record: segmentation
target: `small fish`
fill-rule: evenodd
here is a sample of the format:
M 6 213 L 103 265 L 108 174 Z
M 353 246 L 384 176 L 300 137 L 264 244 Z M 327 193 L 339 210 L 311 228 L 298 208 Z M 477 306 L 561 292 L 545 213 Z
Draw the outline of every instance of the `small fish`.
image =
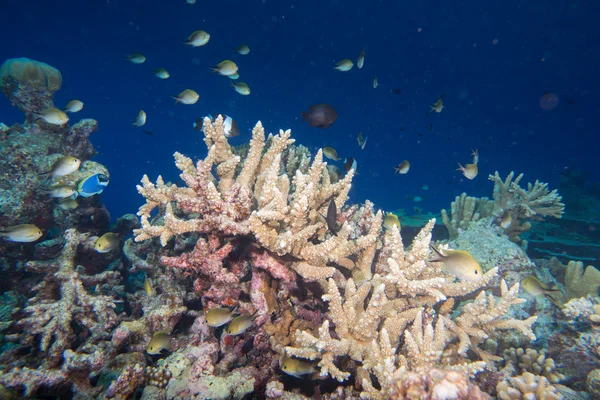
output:
M 479 154 L 477 149 L 473 150 L 471 155 L 473 156 L 473 164 L 478 164 L 479 158 Z
M 144 110 L 140 110 L 137 115 L 135 120 L 133 121 L 132 125 L 135 127 L 140 127 L 144 125 L 145 125 L 147 119 L 147 115 L 145 111 Z
M 383 220 L 383 224 L 384 228 L 389 229 L 396 225 L 399 231 L 401 229 L 401 225 L 399 219 L 397 215 L 392 213 L 386 213 L 386 214 Z
M 400 95 L 402 92 L 403 91 L 399 88 L 394 88 L 391 90 L 393 94 L 398 95 Z
M 253 316 L 257 313 L 255 312 L 250 316 L 246 316 L 242 315 L 235 318 L 231 321 L 226 329 L 227 334 L 233 336 L 243 334 L 253 323 Z
M 40 176 L 47 176 L 47 179 L 63 176 L 67 175 L 79 169 L 81 164 L 81 160 L 75 157 L 71 156 L 65 156 L 57 160 L 53 165 L 50 171 L 40 174 Z
M 163 351 L 170 352 L 171 344 L 171 338 L 167 331 L 159 331 L 154 334 L 147 347 L 146 352 L 151 355 L 160 355 Z
M 423 201 L 423 197 L 418 195 L 407 195 L 406 198 L 414 202 L 419 202 Z
M 238 67 L 236 63 L 230 60 L 225 60 L 223 61 L 212 68 L 214 72 L 224 76 L 228 76 L 235 75 L 238 71 Z
M 62 111 L 56 108 L 49 108 L 38 114 L 34 114 L 36 118 L 41 119 L 50 124 L 55 125 L 63 125 L 69 121 L 69 117 Z
M 432 113 L 432 112 L 439 113 L 443 110 L 443 99 L 444 95 L 441 95 L 435 103 L 431 104 L 429 104 L 430 108 L 428 115 Z
M 96 240 L 94 245 L 94 249 L 99 253 L 107 253 L 117 247 L 120 243 L 119 235 L 112 232 L 108 232 L 103 235 Z
M 236 314 L 239 314 L 236 307 L 232 309 L 224 307 L 220 307 L 218 308 L 214 308 L 207 312 L 205 318 L 208 326 L 215 327 L 219 327 L 226 324 L 232 320 Z
M 46 190 L 40 190 L 41 194 L 46 194 L 53 198 L 61 199 L 71 197 L 77 197 L 77 190 L 72 187 L 68 185 L 58 185 Z
M 434 125 L 430 124 L 427 126 L 427 130 L 430 132 L 432 132 L 433 128 L 433 126 Z
M 350 169 L 354 169 L 355 173 L 357 173 L 357 163 L 355 159 L 353 158 L 346 158 L 344 161 L 344 170 L 349 173 Z
M 31 224 L 20 224 L 22 225 L 11 226 L 13 227 L 0 228 L 0 237 L 7 241 L 24 243 L 37 241 L 44 233 L 36 226 Z
M 205 46 L 203 45 L 207 44 L 210 39 L 210 34 L 202 30 L 197 30 L 192 33 L 185 42 L 187 46 L 198 47 Z
M 478 174 L 478 168 L 477 164 L 466 164 L 466 166 L 462 166 L 459 162 L 459 167 L 456 171 L 462 171 L 463 175 L 468 179 L 471 180 L 475 178 Z
M 375 74 L 373 78 L 372 85 L 375 90 L 379 85 L 379 83 L 377 75 Z
M 501 217 L 500 224 L 501 227 L 505 229 L 508 229 L 512 222 L 512 216 L 510 211 L 509 210 L 505 210 Z
M 329 230 L 333 235 L 337 235 L 337 232 L 338 234 L 340 228 L 337 227 L 337 207 L 334 200 L 332 195 L 330 199 L 327 212 L 326 219 L 327 226 Z
M 146 61 L 146 57 L 143 54 L 139 53 L 135 52 L 137 53 L 133 53 L 125 57 L 126 60 L 132 63 L 137 64 L 141 64 L 145 62 Z
M 143 129 L 142 132 L 147 135 L 150 136 L 155 136 L 155 132 L 151 130 L 149 130 Z
M 340 61 L 332 68 L 334 69 L 342 72 L 346 72 L 352 69 L 354 65 L 352 61 L 348 59 L 345 59 Z
M 357 60 L 357 62 L 356 64 L 358 69 L 362 69 L 364 65 L 365 56 L 365 52 L 363 48 Z
M 335 183 L 338 182 L 342 173 L 340 169 L 337 166 L 328 164 L 326 167 L 329 174 L 330 180 L 331 183 Z
M 144 289 L 146 293 L 149 297 L 154 297 L 156 294 L 156 292 L 153 286 L 153 284 L 152 279 L 147 276 L 146 277 L 144 283 Z
M 68 211 L 74 210 L 78 207 L 78 203 L 76 199 L 72 198 L 63 198 L 58 201 L 58 207 L 63 210 Z
M 236 73 L 232 75 L 227 76 L 231 79 L 234 80 L 240 79 L 238 78 L 240 77 L 239 73 Z
M 323 154 L 324 154 L 326 158 L 336 161 L 340 161 L 341 159 L 338 155 L 337 151 L 334 148 L 330 147 L 327 147 L 323 148 Z
M 243 44 L 241 44 L 234 50 L 238 53 L 242 55 L 246 55 L 249 54 L 250 50 L 250 49 L 247 45 Z
M 77 188 L 77 192 L 79 196 L 84 197 L 90 197 L 94 195 L 99 194 L 104 190 L 109 183 L 109 177 L 101 173 L 97 173 L 89 176 L 83 179 L 78 183 Z
M 192 5 L 196 3 L 196 0 L 186 0 L 187 4 L 188 4 Z
M 78 100 L 72 100 L 65 106 L 64 111 L 72 113 L 74 113 L 82 110 L 84 103 Z
M 410 163 L 408 160 L 404 160 L 394 168 L 395 170 L 395 175 L 396 173 L 401 174 L 407 174 L 409 171 L 410 167 Z
M 155 76 L 161 79 L 166 79 L 170 78 L 170 73 L 164 68 L 157 68 L 152 71 Z
M 242 95 L 249 95 L 250 93 L 250 89 L 249 87 L 246 83 L 242 82 L 233 82 L 232 80 L 232 85 L 237 93 L 241 94 Z
M 176 100 L 175 104 L 180 103 L 187 105 L 192 105 L 196 103 L 200 97 L 198 93 L 193 90 L 189 89 L 186 89 L 176 96 L 172 96 L 172 98 Z
M 322 104 L 311 105 L 308 110 L 308 112 L 302 112 L 303 121 L 308 121 L 311 127 L 317 127 L 323 129 L 327 129 L 337 120 L 338 116 L 336 109 L 332 106 L 323 102 Z
M 556 287 L 551 288 L 547 285 L 543 283 L 533 276 L 526 276 L 521 282 L 521 287 L 529 294 L 533 296 L 538 296 L 543 295 L 545 296 L 559 293 L 559 295 L 563 293 Z
M 294 377 L 298 378 L 302 378 L 302 376 L 314 374 L 316 371 L 314 362 L 305 361 L 293 358 L 289 358 L 284 361 L 281 367 L 282 371 L 287 374 Z
M 368 139 L 368 136 L 367 138 L 363 138 L 362 132 L 363 131 L 359 132 L 357 140 L 360 148 L 362 149 L 360 150 L 364 150 L 365 147 Z
M 479 280 L 483 274 L 481 267 L 479 264 L 468 251 L 462 250 L 441 250 L 444 252 L 439 251 L 430 244 L 431 249 L 437 254 L 427 262 L 443 262 L 447 270 L 461 280 L 472 281 Z
M 429 186 L 425 184 L 421 186 L 421 189 L 424 190 L 424 191 L 429 190 Z

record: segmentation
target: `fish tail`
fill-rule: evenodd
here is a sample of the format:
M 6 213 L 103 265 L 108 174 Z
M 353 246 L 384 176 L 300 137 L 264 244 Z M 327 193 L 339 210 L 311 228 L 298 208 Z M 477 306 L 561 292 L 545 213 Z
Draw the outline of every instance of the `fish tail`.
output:
M 171 96 L 171 98 L 172 98 L 177 101 L 174 103 L 177 104 L 180 102 L 180 99 L 174 96 Z
M 456 169 L 456 171 L 463 171 L 465 167 L 459 162 L 459 164 L 458 162 L 459 168 Z

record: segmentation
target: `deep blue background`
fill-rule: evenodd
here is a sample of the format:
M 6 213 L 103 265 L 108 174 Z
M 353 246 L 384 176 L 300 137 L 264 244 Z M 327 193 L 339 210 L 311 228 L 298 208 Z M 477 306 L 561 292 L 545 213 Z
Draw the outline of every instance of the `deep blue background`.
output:
M 199 1 L 191 6 L 183 0 L 34 1 L 2 0 L 3 23 L 0 27 L 0 61 L 15 57 L 27 57 L 48 63 L 62 71 L 64 85 L 55 98 L 59 108 L 75 97 L 85 102 L 83 111 L 72 116 L 72 123 L 83 117 L 99 120 L 100 130 L 91 139 L 99 153 L 96 159 L 111 170 L 111 183 L 102 196 L 113 216 L 135 211 L 143 201 L 134 188 L 145 172 L 153 180 L 161 173 L 166 180 L 178 181 L 172 155 L 177 150 L 195 158 L 203 157 L 207 150 L 191 123 L 198 117 L 221 111 L 237 119 L 243 132 L 232 144 L 246 143 L 253 124 L 260 119 L 270 133 L 291 127 L 294 139 L 312 149 L 333 145 L 341 156 L 356 157 L 359 169 L 352 192 L 352 201 L 373 200 L 377 206 L 390 210 L 419 206 L 436 213 L 464 191 L 476 196 L 491 196 L 493 186 L 486 176 L 498 169 L 503 177 L 512 170 L 525 173 L 527 181 L 542 180 L 556 188 L 561 171 L 568 167 L 587 170 L 596 181 L 600 174 L 597 166 L 599 106 L 600 3 L 596 1 L 522 1 L 490 2 L 388 1 Z M 319 130 L 302 123 L 300 112 L 321 101 L 336 106 L 340 118 L 329 130 Z M 209 67 L 229 57 L 239 63 L 241 79 L 250 85 L 253 94 L 243 97 L 232 90 L 228 78 L 211 74 Z M 455 170 L 458 162 L 470 162 L 471 148 L 480 149 L 480 176 L 470 182 Z M 342 73 L 332 70 L 332 64 L 346 57 L 355 60 L 363 47 L 367 54 L 364 69 Z M 211 41 L 202 48 L 188 48 L 181 41 L 198 28 L 211 33 Z M 195 106 L 177 105 L 168 97 L 188 88 L 196 90 L 202 97 Z M 24 118 L 3 96 L 0 100 L 0 121 L 10 125 Z M 140 108 L 148 113 L 147 129 L 157 132 L 151 138 L 130 126 Z M 555 92 L 562 100 L 553 111 L 541 111 L 538 101 L 545 92 Z M 427 116 L 428 106 L 442 93 L 446 94 L 443 113 Z M 121 57 L 133 52 L 141 52 L 149 58 L 145 64 L 133 65 Z M 408 175 L 396 176 L 392 167 L 407 158 L 413 164 Z M 150 72 L 158 66 L 169 70 L 172 78 L 161 81 Z M 252 53 L 242 57 L 231 50 L 243 42 L 249 45 Z M 369 137 L 366 149 L 361 151 L 355 139 L 359 130 Z M 380 87 L 372 89 L 373 75 L 378 74 Z M 419 204 L 409 198 L 417 194 L 426 197 Z M 390 92 L 394 87 L 403 90 L 399 96 Z

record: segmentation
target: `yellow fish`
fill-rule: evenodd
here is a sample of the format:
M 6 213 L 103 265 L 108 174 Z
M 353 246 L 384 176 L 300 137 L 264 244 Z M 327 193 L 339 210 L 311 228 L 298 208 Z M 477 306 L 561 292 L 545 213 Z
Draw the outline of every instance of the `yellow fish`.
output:
M 119 245 L 120 241 L 118 234 L 109 232 L 103 235 L 97 239 L 94 245 L 94 249 L 99 253 L 107 253 L 109 252 Z
M 170 77 L 170 73 L 164 68 L 157 68 L 152 71 L 155 76 L 161 79 L 167 79 Z
M 7 241 L 24 243 L 37 241 L 44 233 L 36 226 L 31 224 L 20 224 L 22 225 L 11 226 L 13 227 L 0 228 L 0 237 Z
M 83 109 L 84 103 L 78 100 L 71 100 L 66 106 L 64 110 L 64 111 L 72 113 L 78 112 L 79 111 Z
M 60 199 L 58 202 L 58 207 L 63 210 L 68 211 L 76 209 L 78 207 L 78 203 L 76 199 L 72 198 L 63 198 L 65 199 Z
M 203 46 L 209 42 L 210 38 L 210 34 L 202 30 L 197 30 L 191 34 L 185 42 L 188 46 L 197 47 Z
M 395 172 L 396 173 L 403 174 L 407 174 L 410 168 L 410 162 L 407 160 L 405 160 L 399 164 L 395 167 L 394 166 Z
M 326 147 L 324 148 L 323 149 L 323 154 L 324 154 L 326 158 L 331 159 L 336 161 L 340 161 L 341 159 L 338 155 L 337 151 L 334 148 L 330 147 Z
M 505 229 L 506 229 L 511 225 L 512 221 L 512 216 L 510 211 L 506 210 L 505 210 L 502 216 L 501 215 L 500 226 Z
M 438 254 L 433 258 L 427 261 L 430 262 L 443 262 L 447 270 L 461 280 L 472 281 L 479 280 L 483 275 L 481 267 L 479 264 L 468 251 L 462 250 L 446 250 L 439 251 L 430 244 L 431 249 Z
M 156 293 L 154 289 L 152 279 L 147 276 L 144 282 L 144 289 L 147 295 L 151 297 L 155 296 Z
M 478 168 L 477 164 L 466 164 L 466 166 L 462 166 L 459 162 L 459 168 L 457 168 L 457 171 L 461 171 L 466 178 L 470 180 L 474 179 L 478 174 Z
M 69 121 L 69 117 L 62 111 L 56 108 L 49 108 L 38 114 L 35 114 L 37 118 L 43 119 L 47 123 L 55 125 L 63 125 Z
M 239 335 L 244 333 L 253 323 L 253 317 L 256 313 L 257 311 L 250 316 L 246 316 L 242 315 L 235 318 L 230 322 L 226 330 L 228 335 Z
M 132 124 L 136 127 L 140 127 L 144 125 L 145 125 L 147 119 L 147 115 L 145 111 L 144 110 L 140 110 L 137 115 L 136 118 Z
M 50 171 L 40 174 L 40 176 L 48 176 L 48 179 L 61 176 L 67 175 L 79 169 L 81 164 L 81 160 L 75 157 L 69 156 L 65 156 L 57 160 L 53 165 Z
M 429 104 L 430 108 L 428 115 L 432 113 L 433 112 L 437 113 L 441 113 L 443 109 L 444 105 L 443 104 L 443 99 L 444 95 L 441 95 L 435 103 L 431 104 Z
M 46 194 L 53 198 L 64 199 L 62 198 L 72 197 L 77 195 L 77 191 L 72 187 L 68 185 L 58 185 L 53 187 L 48 190 L 40 190 L 41 194 Z
M 250 50 L 250 49 L 247 45 L 243 44 L 239 46 L 234 50 L 237 52 L 242 55 L 246 55 L 249 54 Z
M 250 93 L 250 89 L 249 87 L 246 83 L 242 82 L 233 82 L 232 80 L 232 85 L 237 93 L 241 94 L 242 95 L 249 95 Z
M 282 371 L 287 374 L 294 377 L 298 378 L 302 378 L 302 376 L 307 375 L 314 374 L 316 371 L 314 362 L 311 362 L 292 358 L 288 358 L 281 366 Z
M 394 225 L 397 226 L 398 230 L 402 229 L 401 228 L 401 225 L 397 215 L 392 213 L 387 213 L 384 218 L 383 220 L 383 224 L 384 228 L 389 229 L 391 229 Z
M 336 166 L 334 165 L 327 165 L 326 167 L 329 174 L 330 180 L 331 183 L 335 183 L 339 181 L 340 177 L 342 174 L 341 170 Z
M 342 72 L 346 72 L 352 69 L 353 65 L 354 65 L 352 61 L 348 59 L 344 59 L 337 63 L 333 68 L 334 69 Z
M 176 96 L 171 96 L 176 100 L 175 104 L 180 103 L 187 105 L 192 105 L 196 103 L 200 97 L 198 93 L 193 90 L 189 89 L 186 89 Z
M 521 282 L 521 287 L 529 294 L 533 296 L 538 296 L 542 295 L 546 296 L 558 293 L 563 293 L 557 288 L 551 288 L 546 285 L 533 276 L 526 276 Z
M 230 60 L 225 60 L 213 67 L 213 72 L 219 73 L 220 75 L 227 76 L 231 76 L 237 74 L 238 71 L 238 67 L 236 63 Z
M 169 352 L 171 347 L 171 338 L 167 331 L 159 331 L 154 334 L 147 347 L 146 352 L 151 355 L 158 355 L 164 351 Z
M 365 56 L 365 52 L 363 48 L 357 60 L 357 62 L 356 64 L 358 69 L 362 69 L 364 65 Z
M 236 313 L 237 315 L 237 307 L 233 309 L 222 307 L 214 308 L 207 312 L 205 319 L 208 325 L 212 327 L 219 327 L 231 321 Z

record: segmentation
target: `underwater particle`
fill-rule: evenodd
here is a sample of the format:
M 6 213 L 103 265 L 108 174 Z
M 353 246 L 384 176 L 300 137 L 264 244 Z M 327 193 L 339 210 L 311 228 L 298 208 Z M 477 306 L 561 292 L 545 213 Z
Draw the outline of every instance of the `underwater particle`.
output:
M 373 78 L 373 80 L 372 85 L 375 90 L 379 85 L 379 83 L 377 75 L 375 74 Z
M 365 56 L 365 52 L 363 48 L 357 60 L 357 62 L 356 64 L 358 69 L 362 69 L 364 65 Z
M 109 232 L 103 235 L 97 239 L 94 245 L 94 249 L 99 253 L 108 253 L 119 245 L 120 241 L 118 234 Z
M 65 112 L 75 113 L 76 112 L 81 111 L 84 105 L 84 103 L 78 100 L 71 100 L 66 106 L 64 109 Z
M 495 37 L 492 41 L 492 45 L 497 45 L 499 42 L 500 41 L 496 38 Z
M 357 139 L 358 144 L 362 151 L 365 148 L 368 138 L 369 137 L 363 138 L 362 132 L 363 131 L 359 132 Z
M 468 251 L 462 250 L 449 250 L 447 249 L 439 251 L 430 244 L 430 248 L 437 254 L 432 259 L 426 260 L 429 262 L 442 262 L 447 270 L 452 274 L 462 280 L 472 281 L 479 280 L 483 275 L 481 267 L 479 264 Z
M 404 160 L 394 168 L 395 170 L 395 175 L 396 173 L 401 174 L 407 174 L 409 171 L 410 167 L 410 163 L 408 160 Z
M 225 307 L 220 307 L 209 310 L 206 314 L 205 319 L 208 326 L 213 327 L 219 327 L 226 324 L 231 321 L 234 317 L 234 315 L 239 314 L 236 307 L 232 309 Z
M 136 52 L 124 57 L 126 60 L 134 64 L 141 64 L 145 62 L 146 61 L 146 57 L 143 54 L 139 53 Z
M 170 77 L 170 73 L 164 68 L 157 68 L 152 71 L 155 76 L 161 79 L 167 79 Z
M 197 30 L 192 33 L 185 42 L 187 46 L 198 47 L 200 47 L 206 45 L 210 39 L 210 34 L 202 30 Z
M 151 355 L 159 355 L 164 351 L 169 352 L 171 347 L 171 338 L 169 334 L 165 331 L 159 331 L 154 334 L 147 347 L 146 352 Z
M 218 64 L 214 67 L 212 67 L 213 72 L 217 73 L 224 76 L 228 76 L 235 75 L 238 71 L 238 67 L 236 63 L 230 60 L 224 60 Z
M 44 233 L 36 226 L 31 224 L 23 224 L 4 228 L 0 228 L 0 237 L 7 241 L 24 243 L 37 241 Z
M 301 378 L 306 375 L 310 375 L 315 373 L 316 371 L 314 362 L 306 361 L 293 358 L 289 358 L 285 360 L 281 366 L 281 370 L 285 373 L 289 375 L 297 378 Z
M 172 96 L 172 98 L 176 100 L 175 104 L 180 103 L 187 105 L 192 105 L 196 103 L 200 97 L 198 93 L 193 90 L 189 89 L 186 89 L 176 96 Z
M 427 113 L 428 115 L 434 112 L 437 113 L 441 113 L 443 109 L 444 105 L 443 104 L 443 99 L 445 95 L 443 93 L 434 104 L 429 104 L 430 108 L 429 112 Z
M 63 125 L 69 121 L 69 117 L 62 111 L 56 108 L 52 107 L 52 108 L 47 109 L 38 114 L 37 113 L 33 113 L 37 119 L 41 119 L 50 124 L 57 125 Z
M 341 159 L 338 155 L 337 151 L 334 148 L 330 147 L 327 147 L 323 148 L 323 154 L 324 154 L 326 158 L 336 161 L 340 161 Z
M 53 165 L 50 171 L 43 173 L 39 174 L 39 176 L 47 176 L 48 179 L 55 177 L 65 176 L 79 169 L 81 164 L 81 160 L 75 157 L 71 156 L 65 156 L 57 160 Z
M 336 109 L 332 106 L 328 104 L 323 103 L 321 104 L 311 105 L 308 110 L 308 112 L 302 112 L 303 121 L 308 121 L 311 127 L 317 127 L 323 129 L 327 129 L 337 120 L 338 116 Z
M 233 82 L 232 80 L 232 85 L 235 91 L 240 94 L 243 95 L 249 95 L 251 92 L 249 87 L 246 83 L 242 82 Z
M 394 226 L 398 226 L 397 227 L 399 231 L 401 229 L 401 225 L 397 215 L 392 213 L 386 213 L 386 214 L 383 220 L 383 227 L 386 229 L 390 229 Z
M 245 55 L 249 54 L 250 50 L 250 48 L 245 44 L 241 44 L 234 50 L 241 55 Z
M 94 195 L 99 194 L 104 190 L 109 183 L 109 179 L 106 175 L 101 173 L 97 173 L 89 176 L 83 179 L 78 183 L 77 188 L 77 193 L 82 197 L 90 197 Z
M 135 127 L 140 127 L 146 124 L 147 116 L 144 110 L 140 110 L 137 115 L 135 119 L 132 124 Z
M 559 97 L 555 94 L 550 92 L 547 92 L 540 98 L 539 103 L 540 108 L 541 108 L 546 111 L 549 111 L 553 109 L 558 105 L 559 101 Z
M 344 72 L 350 71 L 353 67 L 353 65 L 354 65 L 352 61 L 348 59 L 344 59 L 340 61 L 332 68 L 339 71 Z

